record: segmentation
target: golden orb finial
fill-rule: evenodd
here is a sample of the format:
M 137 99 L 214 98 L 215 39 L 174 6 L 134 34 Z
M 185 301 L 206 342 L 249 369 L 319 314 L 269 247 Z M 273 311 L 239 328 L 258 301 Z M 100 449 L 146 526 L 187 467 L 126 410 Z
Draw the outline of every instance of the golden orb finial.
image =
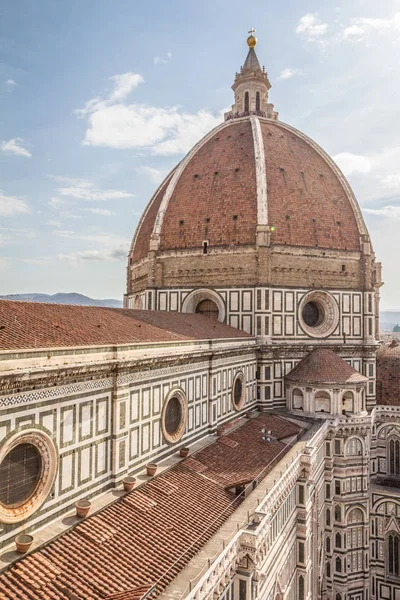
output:
M 252 27 L 250 31 L 247 32 L 251 35 L 247 38 L 247 43 L 250 48 L 254 48 L 255 47 L 257 43 L 257 39 L 254 35 L 254 34 L 256 30 Z

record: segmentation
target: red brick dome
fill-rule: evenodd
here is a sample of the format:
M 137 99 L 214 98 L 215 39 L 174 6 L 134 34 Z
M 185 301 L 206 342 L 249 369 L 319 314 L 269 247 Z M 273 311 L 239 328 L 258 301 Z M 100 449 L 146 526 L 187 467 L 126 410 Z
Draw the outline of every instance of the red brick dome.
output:
M 359 207 L 349 184 L 337 166 L 317 144 L 294 128 L 275 120 L 252 115 L 226 121 L 203 138 L 168 176 L 153 196 L 142 217 L 133 240 L 130 255 L 131 264 L 146 257 L 151 247 L 160 252 L 201 248 L 206 239 L 210 248 L 256 245 L 257 231 L 263 228 L 269 233 L 271 245 L 284 245 L 360 251 L 360 235 L 367 233 Z

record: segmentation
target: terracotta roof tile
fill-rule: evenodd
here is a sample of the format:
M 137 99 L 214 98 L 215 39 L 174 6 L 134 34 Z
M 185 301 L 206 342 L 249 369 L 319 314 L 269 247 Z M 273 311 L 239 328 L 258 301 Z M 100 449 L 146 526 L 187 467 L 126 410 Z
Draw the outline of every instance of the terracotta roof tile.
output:
M 208 240 L 211 247 L 238 245 L 254 245 L 256 240 L 257 214 L 257 188 L 254 145 L 251 122 L 249 118 L 227 121 L 224 126 L 213 134 L 191 157 L 179 177 L 164 215 L 160 236 L 160 250 L 201 248 L 204 240 Z M 259 118 L 264 150 L 268 200 L 268 223 L 275 228 L 271 235 L 272 244 L 360 251 L 360 234 L 355 213 L 345 185 L 320 149 L 299 132 L 278 121 Z M 164 187 L 156 192 L 137 234 L 133 251 L 130 256 L 134 262 L 148 253 L 154 224 L 157 220 Z
M 289 448 L 280 442 L 263 442 L 261 428 L 271 429 L 274 437 L 296 435 L 301 430 L 297 426 L 280 418 L 268 415 L 249 420 L 225 438 L 235 441 L 236 445 L 216 442 L 196 453 L 195 458 L 186 459 L 100 511 L 39 550 L 22 559 L 0 574 L 0 599 L 5 600 L 72 600 L 139 600 L 150 591 L 148 598 L 156 597 L 175 577 L 240 504 L 241 500 L 225 489 L 229 485 L 263 477 Z M 204 465 L 204 472 L 197 472 L 188 466 L 196 462 Z
M 297 366 L 285 376 L 285 380 L 300 383 L 333 383 L 337 384 L 358 383 L 363 383 L 369 380 L 357 371 L 330 349 L 318 348 L 310 353 L 296 365 Z
M 376 398 L 377 404 L 384 405 L 391 405 L 396 406 L 400 405 L 400 345 L 395 345 L 390 347 L 383 347 L 378 350 L 376 356 Z
M 69 305 L 47 304 L 4 300 L 0 300 L 0 350 L 39 348 L 50 348 L 74 346 L 111 345 L 169 341 L 251 337 L 246 333 L 198 314 L 188 314 L 173 312 L 145 311 Z

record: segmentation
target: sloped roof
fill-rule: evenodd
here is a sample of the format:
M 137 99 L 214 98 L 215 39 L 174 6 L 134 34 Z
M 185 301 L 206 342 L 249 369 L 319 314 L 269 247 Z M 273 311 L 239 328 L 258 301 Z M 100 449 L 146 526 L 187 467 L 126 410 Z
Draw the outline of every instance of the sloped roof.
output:
M 330 349 L 321 348 L 317 348 L 300 361 L 296 367 L 285 376 L 285 380 L 301 383 L 347 384 L 348 383 L 363 383 L 369 380 L 357 371 Z
M 163 591 L 190 560 L 228 518 L 242 501 L 226 490 L 227 483 L 234 485 L 236 481 L 265 476 L 290 447 L 280 442 L 263 442 L 261 428 L 271 429 L 276 437 L 299 433 L 302 429 L 283 419 L 264 414 L 246 422 L 243 426 L 127 494 L 39 550 L 28 555 L 0 574 L 0 600 L 32 600 L 36 598 L 62 600 L 138 600 L 149 592 L 148 597 L 153 598 Z
M 50 348 L 74 346 L 108 345 L 169 341 L 232 338 L 245 338 L 250 336 L 244 332 L 198 314 L 188 314 L 162 311 L 146 311 L 97 307 L 53 304 L 0 300 L 0 350 L 39 348 Z
M 392 345 L 380 348 L 377 352 L 376 357 L 376 398 L 377 404 L 398 406 L 400 403 L 400 346 L 396 343 L 392 341 Z

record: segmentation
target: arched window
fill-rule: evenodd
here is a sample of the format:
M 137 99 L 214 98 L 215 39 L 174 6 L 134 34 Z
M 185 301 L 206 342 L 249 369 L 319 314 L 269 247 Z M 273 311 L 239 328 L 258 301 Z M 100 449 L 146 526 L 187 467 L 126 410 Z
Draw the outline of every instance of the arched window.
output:
M 346 455 L 349 456 L 354 456 L 361 455 L 362 453 L 362 444 L 361 440 L 355 437 L 351 437 L 353 438 L 349 438 L 346 444 Z
M 218 320 L 219 312 L 218 305 L 217 307 L 216 303 L 209 299 L 204 299 L 198 303 L 196 307 L 195 312 L 203 315 L 214 320 Z
M 348 515 L 347 519 L 347 523 L 361 523 L 365 520 L 364 519 L 362 511 L 358 508 L 353 508 Z
M 390 475 L 398 477 L 400 476 L 400 441 L 397 439 L 390 439 L 388 447 L 389 453 L 388 459 L 389 473 Z
M 343 394 L 342 401 L 342 408 L 345 413 L 354 413 L 354 396 L 353 392 L 349 391 L 348 391 Z
M 330 509 L 326 509 L 326 525 L 329 526 L 330 526 L 331 522 L 331 516 Z
M 336 572 L 341 573 L 342 569 L 342 567 L 341 558 L 337 557 L 336 560 L 335 564 Z
M 315 398 L 315 412 L 331 413 L 330 412 L 330 397 L 328 393 L 323 391 L 320 391 L 316 393 Z
M 326 552 L 328 552 L 329 554 L 330 550 L 330 537 L 327 537 L 326 540 Z
M 257 91 L 256 94 L 256 111 L 260 111 L 260 92 Z
M 342 597 L 340 593 L 337 593 L 335 599 L 336 600 L 342 600 Z
M 298 588 L 298 594 L 299 600 L 304 600 L 304 577 L 302 576 L 299 577 Z
M 340 533 L 336 533 L 335 540 L 335 544 L 336 548 L 341 548 L 342 546 L 342 539 Z
M 245 92 L 244 103 L 244 110 L 247 114 L 249 111 L 249 92 Z
M 341 521 L 341 506 L 339 505 L 335 505 L 335 521 Z
M 293 404 L 293 409 L 301 410 L 305 409 L 303 404 L 304 398 L 303 393 L 300 389 L 297 389 L 293 390 L 292 398 Z
M 399 537 L 395 532 L 390 532 L 387 538 L 387 570 L 390 575 L 395 576 L 399 576 L 400 572 L 399 559 Z

